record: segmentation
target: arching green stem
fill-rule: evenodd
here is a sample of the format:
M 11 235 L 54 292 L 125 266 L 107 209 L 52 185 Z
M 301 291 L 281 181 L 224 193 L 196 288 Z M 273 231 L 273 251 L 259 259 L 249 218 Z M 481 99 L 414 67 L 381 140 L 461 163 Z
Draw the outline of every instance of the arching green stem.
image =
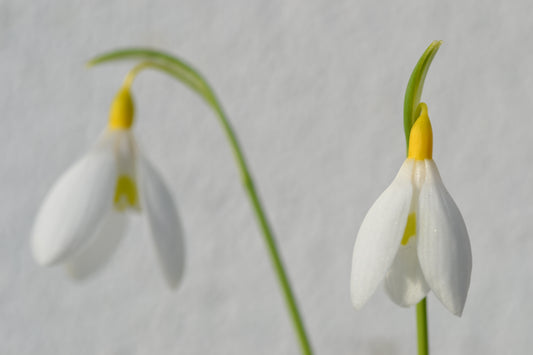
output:
M 257 191 L 242 150 L 236 135 L 214 92 L 203 77 L 194 69 L 183 61 L 171 55 L 150 49 L 139 49 L 135 48 L 110 52 L 97 57 L 89 62 L 89 66 L 112 61 L 128 59 L 142 61 L 132 72 L 132 76 L 126 77 L 126 84 L 130 85 L 133 78 L 139 71 L 148 68 L 160 70 L 172 76 L 188 86 L 202 97 L 215 112 L 222 126 L 230 145 L 240 172 L 243 184 L 257 218 L 270 257 L 287 305 L 299 342 L 302 354 L 311 355 L 312 351 L 311 345 L 307 336 L 302 318 L 299 312 L 298 307 L 271 228 Z

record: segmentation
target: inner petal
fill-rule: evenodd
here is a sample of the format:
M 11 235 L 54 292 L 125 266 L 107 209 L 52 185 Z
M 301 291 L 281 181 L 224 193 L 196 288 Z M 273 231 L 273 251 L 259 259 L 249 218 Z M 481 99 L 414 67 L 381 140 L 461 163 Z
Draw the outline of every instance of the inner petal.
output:
M 136 178 L 136 146 L 134 138 L 130 131 L 126 130 L 108 130 L 109 134 L 112 135 L 117 174 L 115 188 L 115 192 L 113 200 L 115 209 L 119 211 L 124 211 L 127 209 L 140 210 L 140 202 Z
M 406 245 L 400 246 L 394 261 L 385 278 L 385 284 L 386 290 L 390 298 L 397 304 L 404 307 L 414 305 L 424 298 L 429 291 L 429 287 L 424 277 L 418 260 L 416 247 L 417 241 L 416 236 L 412 236 Z

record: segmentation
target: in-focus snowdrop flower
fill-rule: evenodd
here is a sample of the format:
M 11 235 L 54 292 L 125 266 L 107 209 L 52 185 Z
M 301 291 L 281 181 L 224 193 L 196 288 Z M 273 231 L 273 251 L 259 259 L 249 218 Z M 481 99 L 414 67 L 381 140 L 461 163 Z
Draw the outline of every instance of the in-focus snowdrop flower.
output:
M 351 280 L 351 296 L 353 305 L 357 309 L 363 306 L 376 289 L 382 279 L 385 278 L 385 287 L 391 299 L 399 305 L 405 307 L 417 304 L 431 290 L 448 310 L 458 316 L 462 314 L 469 286 L 472 262 L 470 242 L 465 224 L 460 212 L 443 184 L 437 168 L 432 158 L 432 132 L 426 105 L 422 103 L 419 107 L 421 112 L 411 129 L 409 142 L 408 157 L 390 186 L 385 190 L 369 210 L 360 227 L 354 247 Z
M 184 267 L 184 246 L 181 227 L 176 208 L 168 188 L 159 174 L 145 157 L 140 154 L 131 130 L 133 121 L 134 105 L 128 88 L 123 88 L 118 93 L 112 105 L 108 127 L 91 150 L 68 170 L 56 183 L 46 197 L 36 219 L 32 237 L 32 248 L 34 257 L 39 264 L 44 265 L 65 264 L 74 278 L 86 278 L 108 261 L 125 233 L 126 211 L 143 213 L 146 217 L 163 272 L 168 285 L 173 288 L 179 283 Z

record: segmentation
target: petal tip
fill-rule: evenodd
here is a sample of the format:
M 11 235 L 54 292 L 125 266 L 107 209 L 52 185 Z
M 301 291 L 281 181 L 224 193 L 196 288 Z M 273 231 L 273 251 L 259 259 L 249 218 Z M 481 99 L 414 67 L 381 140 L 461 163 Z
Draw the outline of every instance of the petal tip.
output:
M 167 284 L 168 288 L 172 291 L 175 291 L 178 287 L 180 283 L 180 280 L 175 281 L 167 280 Z
M 94 275 L 90 273 L 85 273 L 78 270 L 70 265 L 66 265 L 65 270 L 67 275 L 70 280 L 77 282 L 83 282 L 89 279 Z
M 353 306 L 355 310 L 360 310 L 366 303 L 372 294 L 373 292 L 369 294 L 369 291 L 365 292 L 364 288 L 359 287 L 352 282 L 351 285 L 351 298 L 352 306 Z
M 351 299 L 352 305 L 355 310 L 359 310 L 363 307 L 366 302 L 365 301 L 361 301 L 360 299 L 355 297 L 352 295 Z
M 463 313 L 464 308 L 464 304 L 460 305 L 450 305 L 452 306 L 445 305 L 446 308 L 454 315 L 458 317 L 461 317 Z
M 166 283 L 170 290 L 174 291 L 177 290 L 182 281 L 183 277 L 183 272 L 181 269 L 179 272 L 175 272 L 175 273 L 171 275 L 167 272 L 165 271 L 163 272 Z
M 462 316 L 466 300 L 466 296 L 465 298 L 462 302 L 458 303 L 450 302 L 443 303 L 444 306 L 453 314 L 458 317 L 460 317 Z
M 38 234 L 33 234 L 31 241 L 31 251 L 33 258 L 38 265 L 43 266 L 51 266 L 57 263 L 59 259 L 58 253 L 49 246 L 43 243 L 42 239 Z

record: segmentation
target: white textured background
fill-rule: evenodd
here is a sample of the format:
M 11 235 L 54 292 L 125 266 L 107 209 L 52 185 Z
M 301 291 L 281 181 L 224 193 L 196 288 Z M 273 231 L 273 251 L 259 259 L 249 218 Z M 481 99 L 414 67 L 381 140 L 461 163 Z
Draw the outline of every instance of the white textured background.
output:
M 531 352 L 533 319 L 533 152 L 531 138 L 533 103 L 533 4 L 529 1 L 319 1 L 156 1 L 152 0 L 40 1 L 0 0 L 0 354 L 298 354 L 298 349 L 262 241 L 238 177 L 233 158 L 214 115 L 200 99 L 176 82 L 156 72 L 144 72 L 134 86 L 137 108 L 136 132 L 141 145 L 171 184 L 186 231 L 187 274 L 177 293 L 166 289 L 140 218 L 134 218 L 128 236 L 107 268 L 84 284 L 70 282 L 61 268 L 39 269 L 28 250 L 32 223 L 42 199 L 56 178 L 92 144 L 106 124 L 109 105 L 130 65 L 114 64 L 87 70 L 83 63 L 96 54 L 119 47 L 144 45 L 164 49 L 193 63 L 212 83 L 239 134 L 275 230 L 317 354 L 413 354 L 415 350 L 414 310 L 398 308 L 379 289 L 362 311 L 353 311 L 349 298 L 349 275 L 354 237 L 368 208 L 394 177 L 404 158 L 403 95 L 411 69 L 432 39 L 445 40 L 429 72 L 423 98 L 428 104 L 434 130 L 434 156 L 446 185 L 462 211 L 470 233 L 474 262 L 470 292 L 462 319 L 449 314 L 433 295 L 429 296 L 430 332 L 433 354 L 525 354 Z

